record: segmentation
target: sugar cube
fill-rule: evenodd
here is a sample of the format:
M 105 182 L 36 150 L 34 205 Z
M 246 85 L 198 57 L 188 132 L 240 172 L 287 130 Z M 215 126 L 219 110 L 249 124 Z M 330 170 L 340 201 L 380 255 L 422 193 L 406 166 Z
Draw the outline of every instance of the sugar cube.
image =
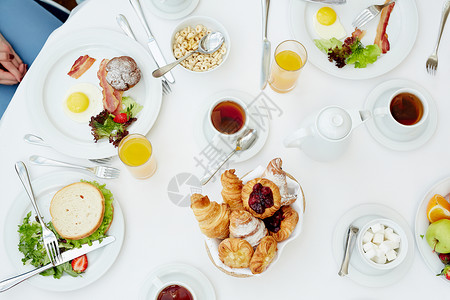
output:
M 386 262 L 386 256 L 384 255 L 380 256 L 375 256 L 371 259 L 375 262 L 379 264 L 385 264 Z
M 382 243 L 384 240 L 384 234 L 382 233 L 375 233 L 372 241 L 373 243 L 378 245 Z
M 371 259 L 376 256 L 376 251 L 375 249 L 371 249 L 363 254 L 369 259 Z
M 400 237 L 399 235 L 395 233 L 391 233 L 391 234 L 386 235 L 386 239 L 394 242 L 400 242 Z
M 374 235 L 372 232 L 368 231 L 367 230 L 363 236 L 363 243 L 366 243 L 371 242 Z
M 391 250 L 395 249 L 394 246 L 394 242 L 387 240 L 388 241 L 384 241 L 379 245 L 379 249 L 384 253 L 382 254 L 386 254 Z
M 398 249 L 400 246 L 400 242 L 398 241 L 396 242 L 392 241 L 391 240 L 393 249 Z
M 373 249 L 375 245 L 371 242 L 369 242 L 364 244 L 363 243 L 363 248 L 364 252 L 368 252 L 371 249 Z
M 384 234 L 385 232 L 385 236 L 386 235 L 394 233 L 392 228 L 388 227 L 386 227 L 385 230 Z
M 397 256 L 397 252 L 395 250 L 391 250 L 387 252 L 386 255 L 387 260 L 390 261 L 394 260 Z
M 376 234 L 376 233 L 380 233 L 384 232 L 384 225 L 380 224 L 381 223 L 377 223 L 369 227 L 371 228 L 373 233 Z

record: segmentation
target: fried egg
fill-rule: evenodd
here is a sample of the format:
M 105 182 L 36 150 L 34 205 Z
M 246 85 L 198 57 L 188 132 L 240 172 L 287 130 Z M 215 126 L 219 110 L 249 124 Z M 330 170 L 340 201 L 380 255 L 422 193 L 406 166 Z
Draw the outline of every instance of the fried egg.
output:
M 88 83 L 80 83 L 70 87 L 67 91 L 64 100 L 63 105 L 63 109 L 66 115 L 71 119 L 76 122 L 81 123 L 88 123 L 92 116 L 99 114 L 103 110 L 102 93 L 99 88 L 92 84 Z
M 340 39 L 344 38 L 346 36 L 346 32 L 344 28 L 340 22 L 338 17 L 336 13 L 332 8 L 328 7 L 321 7 L 314 16 L 313 19 L 314 28 L 318 36 L 324 39 L 329 39 L 333 38 Z

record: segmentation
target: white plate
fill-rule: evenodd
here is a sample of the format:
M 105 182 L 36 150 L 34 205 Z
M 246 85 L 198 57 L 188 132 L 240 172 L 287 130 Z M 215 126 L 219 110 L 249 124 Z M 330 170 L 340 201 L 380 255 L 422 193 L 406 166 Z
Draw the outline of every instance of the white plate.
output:
M 28 106 L 33 122 L 46 142 L 60 152 L 74 157 L 85 158 L 99 158 L 117 155 L 117 149 L 105 139 L 95 143 L 88 124 L 79 124 L 68 118 L 63 111 L 63 101 L 69 87 L 75 84 L 86 82 L 93 84 L 100 88 L 97 73 L 101 61 L 105 58 L 110 59 L 117 56 L 127 55 L 133 58 L 141 70 L 141 80 L 136 86 L 125 92 L 123 96 L 130 96 L 137 102 L 143 105 L 143 109 L 137 116 L 137 120 L 129 128 L 130 133 L 136 133 L 147 134 L 155 122 L 160 110 L 162 95 L 161 81 L 154 78 L 150 75 L 155 65 L 150 55 L 140 44 L 124 35 L 113 31 L 98 29 L 91 29 L 72 33 L 63 38 L 52 42 L 33 64 L 30 81 L 30 87 L 27 91 Z M 86 54 L 97 60 L 80 78 L 76 79 L 66 75 L 77 58 Z
M 185 283 L 191 287 L 197 296 L 197 300 L 215 300 L 216 297 L 213 286 L 206 276 L 197 269 L 189 265 L 177 263 L 176 263 L 159 266 L 148 275 L 143 284 L 140 293 L 139 300 L 150 300 L 155 299 L 159 288 L 153 282 L 156 277 L 164 284 L 170 282 L 176 281 L 181 283 Z
M 148 8 L 151 12 L 157 16 L 162 18 L 171 20 L 178 19 L 185 17 L 194 11 L 198 4 L 200 0 L 174 0 L 172 6 L 168 0 L 165 1 L 161 0 L 143 0 L 142 3 L 144 7 Z
M 117 239 L 111 244 L 87 254 L 88 258 L 88 267 L 85 273 L 81 276 L 75 278 L 65 274 L 59 279 L 56 279 L 51 276 L 45 276 L 37 275 L 27 280 L 31 284 L 36 287 L 46 290 L 55 291 L 69 291 L 82 288 L 92 283 L 104 275 L 113 264 L 119 254 L 124 238 L 124 221 L 122 211 L 119 204 L 116 199 L 113 201 L 114 207 L 114 218 L 107 235 L 113 236 Z M 23 224 L 23 218 L 31 211 L 32 213 L 31 220 L 35 215 L 30 201 L 24 189 L 18 195 L 10 208 L 5 221 L 4 238 L 5 247 L 9 258 L 19 274 L 35 268 L 29 265 L 25 266 L 22 263 L 23 254 L 18 250 L 19 236 L 18 231 L 18 225 Z M 64 171 L 60 172 L 54 172 L 31 181 L 35 197 L 41 213 L 46 223 L 50 221 L 51 217 L 49 211 L 50 203 L 53 196 L 59 189 L 71 183 L 78 182 L 82 179 L 92 181 L 97 180 L 93 176 L 71 171 Z M 107 184 L 106 188 L 111 188 Z
M 219 267 L 220 270 L 225 270 L 227 274 L 232 274 L 235 276 L 242 276 L 246 277 L 263 275 L 272 266 L 279 260 L 286 245 L 297 238 L 300 234 L 302 230 L 304 216 L 304 202 L 305 200 L 303 191 L 300 184 L 288 177 L 287 179 L 289 194 L 297 194 L 297 199 L 291 206 L 299 214 L 299 220 L 295 228 L 289 237 L 285 240 L 277 243 L 278 250 L 275 257 L 265 272 L 260 274 L 252 274 L 249 268 L 244 268 L 240 269 L 234 268 L 234 269 L 227 266 L 219 259 L 218 250 L 219 243 L 223 240 L 219 239 L 212 239 L 205 236 L 205 241 L 215 265 Z M 255 169 L 241 178 L 244 184 L 253 179 L 261 176 L 265 169 L 265 167 L 259 166 Z M 221 184 L 219 182 L 212 191 L 211 195 L 220 195 L 222 188 Z
M 346 4 L 340 5 L 331 5 L 306 2 L 301 0 L 291 0 L 289 14 L 290 26 L 293 36 L 307 48 L 309 61 L 321 70 L 334 76 L 349 79 L 366 79 L 375 77 L 386 73 L 393 69 L 403 61 L 407 56 L 414 44 L 416 39 L 418 28 L 418 13 L 415 1 L 411 0 L 405 1 L 397 1 L 391 15 L 387 29 L 387 33 L 389 37 L 390 49 L 386 54 L 382 54 L 375 63 L 361 69 L 355 69 L 353 65 L 346 66 L 341 69 L 337 68 L 334 64 L 328 61 L 327 55 L 319 50 L 312 40 L 320 38 L 315 32 L 313 25 L 313 17 L 320 8 L 324 6 L 330 6 L 335 10 L 339 18 L 349 37 L 353 31 L 351 24 L 354 18 L 365 8 L 372 4 L 379 4 L 381 1 L 371 0 L 364 1 L 354 0 L 348 0 Z M 367 31 L 362 40 L 363 45 L 369 45 L 373 44 L 377 26 L 380 17 L 379 16 L 365 26 Z
M 231 141 L 226 140 L 208 130 L 209 117 L 208 112 L 212 104 L 219 99 L 229 96 L 239 99 L 247 105 L 249 121 L 249 128 L 257 129 L 257 139 L 251 148 L 247 150 L 238 152 L 229 160 L 229 163 L 236 162 L 241 162 L 249 159 L 257 154 L 263 147 L 269 135 L 269 117 L 264 117 L 260 118 L 261 114 L 265 114 L 265 112 L 258 111 L 258 105 L 260 100 L 244 92 L 238 91 L 230 90 L 217 93 L 211 96 L 205 101 L 205 105 L 198 110 L 199 114 L 196 118 L 194 129 L 194 135 L 201 152 L 203 152 L 210 147 L 210 157 L 216 158 L 208 162 L 208 166 L 214 167 L 228 154 L 235 148 L 235 143 L 237 138 Z
M 342 262 L 346 241 L 346 237 L 349 225 L 352 224 L 360 229 L 371 220 L 379 218 L 390 219 L 397 223 L 405 232 L 408 240 L 408 252 L 404 261 L 396 268 L 389 270 L 374 269 L 364 262 L 355 245 L 350 261 L 349 270 L 347 277 L 361 285 L 369 287 L 382 287 L 387 286 L 396 282 L 403 278 L 410 268 L 414 259 L 414 239 L 408 224 L 402 216 L 394 210 L 386 206 L 379 204 L 362 204 L 351 209 L 342 216 L 336 225 L 333 236 L 333 253 L 337 264 L 336 275 L 337 277 L 338 269 Z
M 444 268 L 444 264 L 440 260 L 438 256 L 428 244 L 425 238 L 420 236 L 424 236 L 430 223 L 429 222 L 427 216 L 427 206 L 429 201 L 435 194 L 439 194 L 445 197 L 450 191 L 450 177 L 442 180 L 434 185 L 424 196 L 417 210 L 415 221 L 415 239 L 420 253 L 426 264 L 430 269 L 434 275 L 441 273 L 442 269 Z M 448 280 L 443 276 L 438 276 L 443 280 L 448 283 L 450 283 L 450 280 Z
M 401 80 L 397 79 L 384 82 L 373 89 L 368 96 L 365 103 L 364 109 L 368 110 L 371 112 L 378 107 L 380 102 L 387 97 L 391 96 L 394 91 L 403 88 L 410 88 L 418 90 L 428 100 L 429 114 L 429 120 L 424 130 L 417 135 L 409 138 L 391 131 L 387 128 L 379 117 L 371 118 L 365 123 L 369 132 L 375 140 L 384 146 L 393 150 L 400 151 L 408 151 L 416 149 L 420 147 L 430 140 L 437 128 L 438 115 L 436 105 L 432 97 L 426 89 L 415 83 L 407 80 Z

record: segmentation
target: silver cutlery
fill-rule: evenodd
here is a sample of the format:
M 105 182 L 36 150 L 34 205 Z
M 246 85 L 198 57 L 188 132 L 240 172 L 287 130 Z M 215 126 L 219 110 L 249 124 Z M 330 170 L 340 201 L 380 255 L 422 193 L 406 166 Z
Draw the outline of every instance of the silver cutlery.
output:
M 263 35 L 263 42 L 262 53 L 261 74 L 261 78 L 260 87 L 262 91 L 266 87 L 269 75 L 270 67 L 270 62 L 271 44 L 267 37 L 267 29 L 269 9 L 270 4 L 270 0 L 262 0 L 262 13 Z
M 438 65 L 438 58 L 437 54 L 444 27 L 450 10 L 450 1 L 446 1 L 443 7 L 443 9 L 441 19 L 438 36 L 434 51 L 429 57 L 427 60 L 426 65 L 427 72 L 432 75 L 435 75 Z
M 213 32 L 205 36 L 199 41 L 198 49 L 190 52 L 185 55 L 174 62 L 171 63 L 157 69 L 152 73 L 153 77 L 158 78 L 165 74 L 180 63 L 188 58 L 195 53 L 210 54 L 215 52 L 221 47 L 224 42 L 225 38 L 221 32 Z
M 212 174 L 213 175 L 208 175 L 201 180 L 201 184 L 204 185 L 208 183 L 211 179 L 220 169 L 235 153 L 239 151 L 243 151 L 248 149 L 253 145 L 256 140 L 257 136 L 257 131 L 254 129 L 247 129 L 236 141 L 236 145 L 234 150 L 221 162 Z
M 338 273 L 339 276 L 343 276 L 348 275 L 348 268 L 352 251 L 354 246 L 355 241 L 359 228 L 352 225 L 350 225 L 348 231 L 347 235 L 347 239 L 345 248 L 344 257 L 342 262 L 341 267 Z
M 381 12 L 383 8 L 391 4 L 397 0 L 392 0 L 387 3 L 379 5 L 372 5 L 363 10 L 354 20 L 351 25 L 355 28 L 360 28 L 373 19 Z
M 42 233 L 43 245 L 51 261 L 52 265 L 57 265 L 62 261 L 62 257 L 60 252 L 59 247 L 58 241 L 55 234 L 49 229 L 47 227 L 41 215 L 36 202 L 26 166 L 21 160 L 15 164 L 15 169 L 22 183 L 29 198 L 34 209 L 40 224 L 42 228 Z
M 62 258 L 56 265 L 50 263 L 46 265 L 41 267 L 13 277 L 7 279 L 0 282 L 0 292 L 3 292 L 28 279 L 33 276 L 38 274 L 55 266 L 65 263 L 90 252 L 103 247 L 115 241 L 115 239 L 112 235 L 102 239 L 102 241 L 97 240 L 92 242 L 92 245 L 85 244 L 79 248 L 68 250 L 61 254 Z
M 166 65 L 167 63 L 154 37 L 145 18 L 141 5 L 139 0 L 129 0 L 129 1 L 136 13 L 147 34 L 148 38 L 147 44 L 154 59 L 158 67 Z M 169 83 L 174 84 L 175 80 L 171 72 L 168 72 L 164 77 Z
M 137 40 L 125 16 L 121 14 L 120 14 L 116 16 L 116 20 L 121 29 L 122 29 L 127 36 L 137 41 Z M 163 95 L 167 95 L 171 93 L 171 89 L 170 85 L 165 78 L 162 79 L 162 83 Z
M 120 170 L 112 167 L 100 166 L 90 167 L 77 165 L 69 163 L 59 161 L 51 159 L 36 155 L 32 155 L 29 159 L 30 162 L 37 165 L 46 166 L 66 167 L 71 168 L 79 169 L 88 171 L 96 175 L 97 177 L 105 179 L 111 179 L 119 177 Z
M 41 146 L 48 147 L 52 147 L 46 143 L 43 138 L 33 134 L 27 134 L 23 137 L 24 141 L 25 141 L 31 144 Z M 94 159 L 87 159 L 90 161 L 94 163 L 105 165 L 109 164 L 111 161 L 112 157 L 104 157 L 106 158 Z

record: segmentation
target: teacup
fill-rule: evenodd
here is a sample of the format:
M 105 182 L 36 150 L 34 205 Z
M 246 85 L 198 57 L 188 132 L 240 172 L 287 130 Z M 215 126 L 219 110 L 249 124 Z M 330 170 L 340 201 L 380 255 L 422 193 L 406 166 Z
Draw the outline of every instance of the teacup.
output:
M 373 114 L 375 118 L 382 117 L 382 121 L 388 130 L 394 133 L 406 136 L 412 136 L 420 133 L 426 126 L 429 119 L 429 112 L 428 103 L 426 97 L 417 90 L 409 88 L 402 88 L 397 90 L 388 97 L 386 97 L 380 106 L 374 109 Z
M 207 118 L 208 116 L 208 130 L 214 134 L 228 140 L 232 140 L 241 135 L 248 128 L 249 120 L 247 105 L 241 100 L 232 96 L 223 96 L 212 103 L 208 111 Z
M 158 288 L 156 294 L 155 292 L 154 300 L 175 299 L 185 299 L 196 300 L 197 298 L 195 293 L 191 287 L 184 282 L 172 281 L 163 283 L 160 279 L 156 277 L 153 281 L 153 284 Z

